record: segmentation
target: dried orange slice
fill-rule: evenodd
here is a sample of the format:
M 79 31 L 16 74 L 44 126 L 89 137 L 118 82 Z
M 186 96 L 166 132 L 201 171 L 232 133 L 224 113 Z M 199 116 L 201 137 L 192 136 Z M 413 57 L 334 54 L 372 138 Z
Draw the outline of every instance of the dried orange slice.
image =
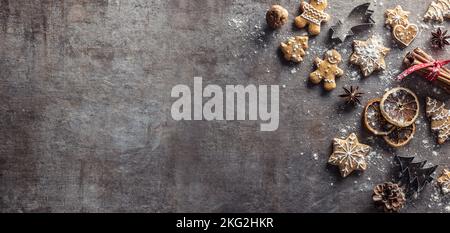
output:
M 415 123 L 414 123 L 409 126 L 405 127 L 395 127 L 395 129 L 389 134 L 385 136 L 383 136 L 383 138 L 390 146 L 397 147 L 401 147 L 407 144 L 413 137 L 415 133 L 416 129 Z
M 398 127 L 404 127 L 409 126 L 414 123 L 417 118 L 419 114 L 419 102 L 417 96 L 410 90 L 406 88 L 398 87 L 390 90 L 385 93 L 382 98 L 380 102 L 380 109 L 383 116 L 388 122 Z
M 380 100 L 379 98 L 375 98 L 370 100 L 365 107 L 364 112 L 363 119 L 365 127 L 371 132 L 376 135 L 387 135 L 393 131 L 395 127 L 395 126 L 387 122 L 380 112 Z

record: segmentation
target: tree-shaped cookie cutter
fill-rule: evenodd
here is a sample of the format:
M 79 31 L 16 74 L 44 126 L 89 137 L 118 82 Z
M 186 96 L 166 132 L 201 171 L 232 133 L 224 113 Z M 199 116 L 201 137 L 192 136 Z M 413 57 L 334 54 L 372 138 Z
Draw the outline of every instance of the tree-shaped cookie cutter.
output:
M 399 172 L 397 177 L 399 185 L 404 187 L 407 197 L 417 198 L 418 194 L 423 190 L 425 186 L 433 180 L 432 174 L 434 173 L 438 166 L 439 165 L 432 166 L 425 168 L 427 162 L 426 160 L 419 162 L 413 162 L 414 157 L 409 157 L 395 156 L 394 158 L 395 164 L 399 167 Z

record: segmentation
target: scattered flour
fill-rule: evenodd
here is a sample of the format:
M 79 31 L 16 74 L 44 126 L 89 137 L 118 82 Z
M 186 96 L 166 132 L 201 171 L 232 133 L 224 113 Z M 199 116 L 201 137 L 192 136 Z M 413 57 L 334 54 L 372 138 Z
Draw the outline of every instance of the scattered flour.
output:
M 318 160 L 318 154 L 316 153 L 313 154 L 313 159 L 316 160 Z

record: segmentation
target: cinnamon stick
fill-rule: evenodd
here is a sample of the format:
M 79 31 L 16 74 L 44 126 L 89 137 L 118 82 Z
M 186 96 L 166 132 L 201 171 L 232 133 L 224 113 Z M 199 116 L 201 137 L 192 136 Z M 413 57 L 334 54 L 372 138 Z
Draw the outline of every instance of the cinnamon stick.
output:
M 436 60 L 429 55 L 422 50 L 423 49 L 418 48 L 413 51 L 416 53 L 418 59 L 423 59 L 422 62 L 433 62 Z M 450 74 L 450 70 L 445 67 L 442 67 L 440 73 L 445 72 L 445 73 Z
M 430 56 L 424 52 L 420 49 L 415 49 L 414 51 L 408 54 L 406 59 L 405 62 L 408 66 L 411 66 L 413 62 L 414 63 L 418 64 L 425 63 L 434 62 L 435 60 Z M 450 70 L 444 67 L 442 67 L 439 73 L 442 74 L 443 78 L 447 78 L 450 77 Z
M 408 66 L 408 67 L 424 63 L 434 62 L 435 60 L 431 56 L 421 49 L 417 48 L 407 54 L 404 59 L 404 64 Z M 450 93 L 450 69 L 449 69 L 445 67 L 441 67 L 441 68 L 438 75 L 437 80 L 438 85 Z M 429 74 L 429 72 L 433 72 L 431 67 L 428 67 L 417 71 L 416 72 L 423 76 Z
M 431 62 L 433 62 L 436 60 L 434 59 L 424 51 L 422 49 L 418 48 L 415 49 L 415 50 L 417 54 L 425 58 Z M 448 73 L 450 73 L 450 69 L 446 68 L 447 67 L 442 67 L 441 69 Z
M 440 71 L 437 80 L 438 80 L 445 83 L 450 86 L 450 74 L 446 73 L 447 72 Z M 430 67 L 426 67 L 428 68 L 425 68 L 428 72 L 422 71 L 424 70 L 420 70 L 422 74 L 426 75 L 429 72 L 432 72 L 432 68 Z M 420 62 L 416 60 L 411 65 L 411 66 L 421 64 L 426 62 Z

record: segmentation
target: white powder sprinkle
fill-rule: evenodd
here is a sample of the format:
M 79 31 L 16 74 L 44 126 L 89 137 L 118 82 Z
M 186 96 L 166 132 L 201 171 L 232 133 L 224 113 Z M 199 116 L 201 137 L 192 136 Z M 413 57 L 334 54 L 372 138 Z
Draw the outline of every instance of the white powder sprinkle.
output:
M 318 155 L 319 154 L 315 153 L 313 155 L 314 160 L 318 160 Z
M 450 213 L 450 205 L 449 205 L 445 207 L 445 211 Z

